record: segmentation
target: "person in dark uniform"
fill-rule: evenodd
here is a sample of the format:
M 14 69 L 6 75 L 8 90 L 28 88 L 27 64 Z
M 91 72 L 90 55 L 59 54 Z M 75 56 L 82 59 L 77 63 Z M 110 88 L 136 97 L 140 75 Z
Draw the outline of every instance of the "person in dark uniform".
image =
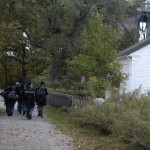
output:
M 21 114 L 23 111 L 23 102 L 22 93 L 24 89 L 24 84 L 21 82 L 16 82 L 16 92 L 19 97 L 18 98 L 18 104 L 17 109 L 18 107 L 18 112 Z
M 41 81 L 40 85 L 41 86 L 37 88 L 36 91 L 36 102 L 38 110 L 38 116 L 44 117 L 43 116 L 44 107 L 46 104 L 46 96 L 48 95 L 47 88 L 45 86 L 45 82 Z
M 10 83 L 9 86 L 6 87 L 4 91 L 5 95 L 4 99 L 5 101 L 6 108 L 6 112 L 8 116 L 13 116 L 14 108 L 15 103 L 18 98 L 18 96 L 15 90 L 15 86 L 12 85 L 12 83 Z
M 23 101 L 26 108 L 26 112 L 27 110 L 26 115 L 26 116 L 28 119 L 32 119 L 32 113 L 34 109 L 35 105 L 35 88 L 34 90 L 33 85 L 30 81 L 29 83 L 28 81 L 27 88 L 24 89 L 22 95 L 23 93 Z

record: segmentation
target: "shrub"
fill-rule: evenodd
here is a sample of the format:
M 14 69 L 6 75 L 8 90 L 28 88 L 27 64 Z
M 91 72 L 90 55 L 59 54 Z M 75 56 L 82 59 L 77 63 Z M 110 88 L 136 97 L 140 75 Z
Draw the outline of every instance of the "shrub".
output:
M 134 147 L 135 147 L 136 150 L 138 149 L 142 149 L 146 150 L 150 149 L 150 101 L 147 99 L 137 99 L 135 100 L 127 103 L 125 111 L 123 111 L 122 115 L 115 119 L 111 128 L 111 130 L 113 134 L 118 136 L 126 143 L 128 143 Z
M 89 127 L 97 129 L 102 132 L 108 134 L 108 133 L 119 138 L 124 142 L 132 146 L 134 149 L 138 150 L 149 150 L 150 148 L 150 103 L 149 96 L 143 95 L 140 94 L 140 90 L 138 90 L 134 91 L 134 92 L 126 94 L 125 93 L 121 94 L 120 93 L 116 91 L 114 96 L 114 93 L 113 96 L 112 96 L 102 104 L 98 105 L 88 105 L 85 107 L 76 110 L 73 114 L 74 117 L 78 124 L 84 127 Z
M 73 117 L 74 115 L 76 121 L 80 126 L 84 127 L 88 127 L 95 128 L 100 131 L 106 134 L 110 134 L 111 130 L 110 132 L 110 127 L 112 123 L 112 119 L 111 116 L 107 115 L 109 114 L 107 113 L 112 111 L 109 111 L 109 108 L 105 109 L 99 109 L 97 106 L 93 105 L 87 105 L 87 106 L 76 110 L 73 114 Z M 104 110 L 105 110 L 106 111 L 102 111 Z

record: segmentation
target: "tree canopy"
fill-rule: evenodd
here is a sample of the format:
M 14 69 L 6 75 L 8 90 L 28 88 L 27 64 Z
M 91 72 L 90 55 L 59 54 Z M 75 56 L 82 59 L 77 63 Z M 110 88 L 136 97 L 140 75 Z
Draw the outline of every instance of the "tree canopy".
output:
M 0 16 L 1 14 L 0 23 L 0 65 L 2 76 L 1 85 L 10 80 L 15 81 L 21 77 L 24 80 L 32 80 L 36 82 L 43 79 L 49 83 L 49 85 L 54 86 L 54 83 L 59 83 L 56 87 L 61 85 L 65 88 L 70 88 L 73 82 L 79 82 L 82 75 L 86 77 L 90 83 L 95 78 L 103 83 L 108 82 L 113 86 L 118 87 L 123 77 L 120 71 L 121 68 L 116 59 L 118 49 L 124 49 L 128 45 L 124 45 L 124 40 L 128 39 L 128 33 L 124 37 L 124 32 L 129 30 L 120 31 L 120 24 L 125 28 L 122 23 L 125 18 L 131 16 L 136 12 L 132 11 L 128 11 L 128 7 L 133 8 L 136 6 L 132 6 L 124 0 L 50 0 L 0 0 Z M 131 43 L 132 39 L 128 41 Z
M 121 72 L 121 66 L 117 61 L 117 35 L 117 31 L 115 30 L 109 25 L 103 23 L 103 19 L 101 15 L 97 12 L 94 13 L 92 13 L 91 18 L 89 22 L 83 31 L 81 37 L 82 35 L 82 39 L 83 51 L 79 55 L 75 56 L 73 60 L 69 61 L 72 70 L 76 76 L 84 76 L 86 79 L 86 83 L 90 82 L 91 79 L 95 78 L 95 79 L 97 83 L 94 87 L 101 85 L 101 87 L 99 90 L 105 87 L 105 84 L 108 83 L 117 88 L 124 77 L 122 73 Z

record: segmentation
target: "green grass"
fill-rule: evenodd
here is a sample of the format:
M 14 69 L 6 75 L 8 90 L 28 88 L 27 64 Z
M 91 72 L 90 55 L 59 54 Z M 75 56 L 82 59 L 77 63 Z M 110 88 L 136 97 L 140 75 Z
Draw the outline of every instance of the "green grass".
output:
M 0 116 L 4 115 L 5 111 L 4 113 L 4 109 L 0 109 Z
M 58 109 L 57 109 L 49 107 L 47 108 L 46 108 L 45 112 L 48 117 L 49 118 L 56 124 L 59 129 L 70 136 L 73 140 L 77 148 L 77 150 L 132 150 L 129 145 L 126 145 L 122 143 L 119 139 L 111 136 L 111 135 L 107 136 L 102 134 L 94 128 L 88 128 L 79 126 L 75 121 L 75 119 L 68 113 L 63 112 Z

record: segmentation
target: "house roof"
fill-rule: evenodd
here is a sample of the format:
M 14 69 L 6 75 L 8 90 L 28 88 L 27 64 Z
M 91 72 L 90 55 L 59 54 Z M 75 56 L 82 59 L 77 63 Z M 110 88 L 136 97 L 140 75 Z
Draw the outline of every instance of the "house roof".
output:
M 148 45 L 149 43 L 150 45 L 150 37 L 142 41 L 137 43 L 134 45 L 120 52 L 119 51 L 118 57 L 126 56 L 134 52 L 135 52 L 140 49 Z

